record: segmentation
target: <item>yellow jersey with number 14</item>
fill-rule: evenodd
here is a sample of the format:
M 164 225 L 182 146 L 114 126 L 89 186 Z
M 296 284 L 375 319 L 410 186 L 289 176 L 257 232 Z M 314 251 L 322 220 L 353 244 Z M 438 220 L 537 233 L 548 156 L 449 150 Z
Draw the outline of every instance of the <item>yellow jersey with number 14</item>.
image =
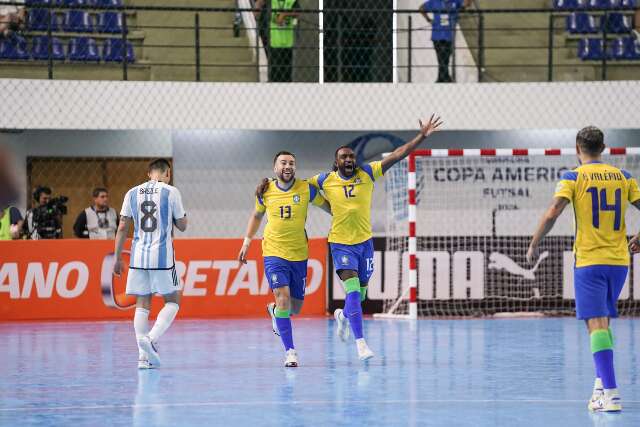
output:
M 572 202 L 575 215 L 575 235 L 574 250 L 576 261 L 576 267 L 595 265 L 629 265 L 630 259 L 626 236 L 625 215 L 628 204 L 640 200 L 640 192 L 636 180 L 626 171 L 601 162 L 590 162 L 563 174 L 556 188 L 555 197 L 563 197 Z
M 338 171 L 316 175 L 308 181 L 322 191 L 325 197 L 331 206 L 332 216 L 332 224 L 328 239 L 329 242 L 350 245 L 355 245 L 366 241 L 372 238 L 371 215 L 371 206 L 375 180 L 383 176 L 381 161 L 375 161 L 357 168 L 354 174 L 351 178 L 342 177 Z
M 304 180 L 296 180 L 288 190 L 281 189 L 276 180 L 272 180 L 262 197 L 256 198 L 255 207 L 256 211 L 266 213 L 267 220 L 262 243 L 263 256 L 274 256 L 290 261 L 302 261 L 308 259 L 308 242 L 305 227 L 309 202 L 317 206 L 321 206 L 325 200 L 319 193 L 316 188 Z

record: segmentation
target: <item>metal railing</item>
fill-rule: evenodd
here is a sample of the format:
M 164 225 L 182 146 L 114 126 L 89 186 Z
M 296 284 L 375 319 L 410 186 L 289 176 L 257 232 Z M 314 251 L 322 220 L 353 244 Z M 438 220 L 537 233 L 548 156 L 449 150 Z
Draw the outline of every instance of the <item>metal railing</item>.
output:
M 122 39 L 120 57 L 127 58 L 127 45 L 133 45 L 136 61 L 123 60 L 110 65 L 108 69 L 121 68 L 121 80 L 152 78 L 165 80 L 218 81 L 265 81 L 281 51 L 270 47 L 270 31 L 257 18 L 259 11 L 238 6 L 233 8 L 195 7 L 126 6 L 103 8 L 80 5 L 66 8 L 50 3 L 29 7 L 47 10 L 61 20 L 70 9 L 85 11 L 94 16 L 106 12 L 119 12 L 122 17 L 122 31 L 118 33 L 71 33 L 55 31 L 49 18 L 44 32 L 27 30 L 23 35 L 28 41 L 37 35 L 47 34 L 46 78 L 53 79 L 63 67 L 104 66 L 104 60 L 99 63 L 53 59 L 54 38 L 89 37 Z M 573 74 L 577 80 L 640 78 L 640 54 L 637 61 L 613 59 L 608 44 L 613 37 L 632 37 L 631 34 L 610 34 L 608 18 L 617 12 L 629 16 L 635 12 L 629 9 L 600 9 L 559 11 L 554 9 L 479 9 L 477 5 L 469 9 L 459 11 L 463 33 L 456 32 L 451 58 L 453 80 L 474 81 L 521 81 L 544 80 L 570 79 Z M 279 65 L 292 74 L 291 81 L 312 82 L 429 82 L 438 67 L 429 37 L 429 25 L 413 10 L 369 9 L 324 9 L 297 9 L 296 41 L 291 50 L 291 64 Z M 565 31 L 564 20 L 573 12 L 597 15 L 603 22 L 601 30 L 589 34 L 571 35 Z M 576 54 L 580 37 L 600 39 L 603 53 L 597 60 L 580 60 Z M 0 59 L 1 77 L 11 76 L 11 65 L 20 65 L 15 77 L 24 76 L 24 66 L 43 67 L 43 61 Z M 267 9 L 267 17 L 277 14 L 278 10 Z M 522 21 L 522 25 L 504 25 L 514 20 Z M 168 12 L 174 21 L 166 22 Z M 143 75 L 131 76 L 141 70 Z

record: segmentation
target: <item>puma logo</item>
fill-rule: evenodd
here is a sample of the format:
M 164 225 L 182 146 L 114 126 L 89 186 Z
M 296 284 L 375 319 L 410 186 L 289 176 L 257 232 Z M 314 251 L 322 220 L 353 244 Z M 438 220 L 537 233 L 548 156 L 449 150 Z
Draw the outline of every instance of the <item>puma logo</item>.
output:
M 524 278 L 530 280 L 535 280 L 535 273 L 542 261 L 548 257 L 550 252 L 544 251 L 539 257 L 532 269 L 524 269 L 509 257 L 503 254 L 496 252 L 490 253 L 488 269 L 505 270 L 510 273 Z

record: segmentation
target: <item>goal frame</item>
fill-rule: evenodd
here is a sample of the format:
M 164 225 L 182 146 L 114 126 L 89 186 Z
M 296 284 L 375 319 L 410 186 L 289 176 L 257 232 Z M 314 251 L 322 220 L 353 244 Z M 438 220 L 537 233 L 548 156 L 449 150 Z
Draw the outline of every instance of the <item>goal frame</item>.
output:
M 422 157 L 498 157 L 549 156 L 577 155 L 577 150 L 573 148 L 487 148 L 483 149 L 422 149 L 413 151 L 408 157 L 407 179 L 408 203 L 408 227 L 409 281 L 409 285 L 392 305 L 387 312 L 374 314 L 374 318 L 389 319 L 403 319 L 414 320 L 418 318 L 417 252 L 416 220 L 417 222 L 416 185 L 417 181 L 416 174 L 416 159 Z M 606 147 L 601 155 L 625 155 L 640 154 L 640 147 Z M 395 312 L 408 294 L 408 314 L 399 314 Z M 501 313 L 502 318 L 512 314 L 516 316 L 520 315 L 531 316 L 533 313 Z M 383 157 L 389 154 L 385 153 Z

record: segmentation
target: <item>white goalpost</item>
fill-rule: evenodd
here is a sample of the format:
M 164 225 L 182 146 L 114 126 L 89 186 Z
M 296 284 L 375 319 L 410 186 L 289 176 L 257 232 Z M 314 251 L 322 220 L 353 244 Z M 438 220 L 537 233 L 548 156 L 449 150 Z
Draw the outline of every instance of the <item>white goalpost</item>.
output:
M 426 316 L 531 316 L 569 314 L 573 309 L 573 214 L 571 208 L 566 209 L 547 238 L 543 241 L 536 262 L 528 266 L 526 252 L 530 238 L 540 218 L 552 199 L 555 187 L 562 173 L 577 167 L 576 149 L 444 149 L 418 150 L 387 172 L 385 182 L 387 197 L 386 252 L 395 256 L 385 258 L 397 261 L 397 265 L 384 265 L 397 272 L 395 283 L 384 283 L 394 296 L 384 301 L 383 312 L 373 315 L 379 318 L 415 319 Z M 604 153 L 603 161 L 629 171 L 636 178 L 640 173 L 640 148 L 607 148 Z M 640 314 L 640 265 L 634 270 L 635 260 L 619 302 L 621 314 Z M 640 214 L 629 208 L 626 217 L 628 235 L 636 233 L 640 226 Z M 638 280 L 633 280 L 635 273 L 639 274 Z

